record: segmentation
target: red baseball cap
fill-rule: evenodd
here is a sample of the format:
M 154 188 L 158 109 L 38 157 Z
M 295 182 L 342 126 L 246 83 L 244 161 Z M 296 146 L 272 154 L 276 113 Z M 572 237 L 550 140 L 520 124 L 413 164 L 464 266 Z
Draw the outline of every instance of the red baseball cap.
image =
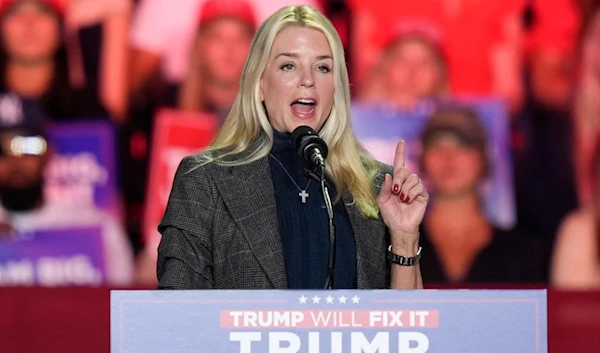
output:
M 209 22 L 218 18 L 227 17 L 232 17 L 240 20 L 253 28 L 256 28 L 256 20 L 253 8 L 251 4 L 243 0 L 206 0 L 202 6 L 200 12 L 199 21 L 201 25 Z
M 60 16 L 64 15 L 64 0 L 5 0 L 0 0 L 0 15 L 3 15 L 10 9 L 15 5 L 25 2 L 30 2 L 39 3 L 44 5 L 55 11 Z
M 423 38 L 437 46 L 441 46 L 443 41 L 443 33 L 441 29 L 432 22 L 420 19 L 404 19 L 400 21 L 396 21 L 391 28 L 387 38 L 388 42 L 412 36 Z
M 388 32 L 383 46 L 384 50 L 394 44 L 406 39 L 416 38 L 425 43 L 432 48 L 441 59 L 445 61 L 447 57 L 446 50 L 444 43 L 444 34 L 441 28 L 431 21 L 420 19 L 405 19 L 395 22 Z

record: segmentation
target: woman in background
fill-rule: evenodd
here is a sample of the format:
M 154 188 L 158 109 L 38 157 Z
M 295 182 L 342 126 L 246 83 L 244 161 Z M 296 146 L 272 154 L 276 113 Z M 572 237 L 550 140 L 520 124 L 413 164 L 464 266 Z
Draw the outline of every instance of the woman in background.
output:
M 444 107 L 434 113 L 427 122 L 421 137 L 422 148 L 421 165 L 423 175 L 427 177 L 432 193 L 432 202 L 421 228 L 421 243 L 432 252 L 432 256 L 421 259 L 423 277 L 430 283 L 540 283 L 545 282 L 548 262 L 548 248 L 516 230 L 505 231 L 494 226 L 483 211 L 480 189 L 490 172 L 491 165 L 486 132 L 478 116 L 472 110 L 460 107 Z
M 219 121 L 223 121 L 231 108 L 239 89 L 239 84 L 245 60 L 248 54 L 256 26 L 254 13 L 251 5 L 245 1 L 234 1 L 224 2 L 217 0 L 208 0 L 203 4 L 199 17 L 199 29 L 190 62 L 190 70 L 179 91 L 179 108 L 188 111 L 207 112 L 215 114 Z
M 380 60 L 375 66 L 367 80 L 365 87 L 360 96 L 362 100 L 386 103 L 408 109 L 412 107 L 419 101 L 425 99 L 438 98 L 448 93 L 450 89 L 446 64 L 442 50 L 440 34 L 432 29 L 422 29 L 411 26 L 398 32 L 384 50 Z
M 92 90 L 86 87 L 78 89 L 72 88 L 69 77 L 69 71 L 63 33 L 63 22 L 64 8 L 60 0 L 10 0 L 0 3 L 0 36 L 2 44 L 0 55 L 0 92 L 13 92 L 25 98 L 39 100 L 42 104 L 45 114 L 53 120 L 75 120 L 85 118 L 107 118 L 107 113 Z

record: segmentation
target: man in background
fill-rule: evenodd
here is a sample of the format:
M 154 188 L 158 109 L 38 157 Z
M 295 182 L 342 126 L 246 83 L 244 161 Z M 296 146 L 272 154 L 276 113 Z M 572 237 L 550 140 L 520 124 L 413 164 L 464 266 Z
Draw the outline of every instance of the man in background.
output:
M 52 148 L 46 139 L 44 115 L 35 101 L 23 99 L 13 93 L 0 95 L 0 220 L 5 231 L 9 229 L 13 231 L 8 235 L 16 238 L 25 233 L 41 230 L 63 230 L 93 227 L 100 227 L 106 271 L 106 284 L 123 286 L 131 284 L 133 280 L 133 254 L 123 227 L 107 213 L 93 207 L 70 206 L 56 201 L 50 201 L 44 197 L 44 174 L 52 155 Z

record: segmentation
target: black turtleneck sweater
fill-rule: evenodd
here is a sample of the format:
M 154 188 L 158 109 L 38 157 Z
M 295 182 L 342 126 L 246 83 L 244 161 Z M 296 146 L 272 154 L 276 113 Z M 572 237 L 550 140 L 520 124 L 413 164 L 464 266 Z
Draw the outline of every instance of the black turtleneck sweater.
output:
M 329 252 L 329 238 L 328 219 L 319 182 L 310 179 L 304 170 L 302 161 L 292 146 L 291 135 L 274 131 L 274 144 L 269 161 L 275 192 L 279 225 L 288 279 L 289 289 L 319 289 L 324 288 L 328 270 Z M 336 259 L 333 286 L 338 289 L 356 288 L 356 246 L 352 228 L 343 202 L 339 202 L 333 207 L 336 236 Z M 300 191 L 296 184 L 310 195 L 303 204 L 299 195 Z M 332 183 L 327 184 L 333 201 L 336 195 Z M 282 165 L 290 175 L 288 176 Z

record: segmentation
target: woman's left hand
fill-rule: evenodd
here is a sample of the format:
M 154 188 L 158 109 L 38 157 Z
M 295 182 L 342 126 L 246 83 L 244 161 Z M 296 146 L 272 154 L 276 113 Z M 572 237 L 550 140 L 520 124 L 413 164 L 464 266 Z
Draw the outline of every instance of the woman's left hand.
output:
M 377 199 L 378 204 L 382 218 L 391 233 L 391 242 L 393 247 L 411 252 L 416 251 L 418 246 L 419 228 L 424 216 L 429 199 L 429 195 L 422 184 L 420 178 L 415 174 L 411 174 L 409 170 L 405 167 L 406 145 L 404 141 L 400 141 L 397 146 L 394 160 L 393 173 L 393 177 L 386 173 L 384 181 Z

